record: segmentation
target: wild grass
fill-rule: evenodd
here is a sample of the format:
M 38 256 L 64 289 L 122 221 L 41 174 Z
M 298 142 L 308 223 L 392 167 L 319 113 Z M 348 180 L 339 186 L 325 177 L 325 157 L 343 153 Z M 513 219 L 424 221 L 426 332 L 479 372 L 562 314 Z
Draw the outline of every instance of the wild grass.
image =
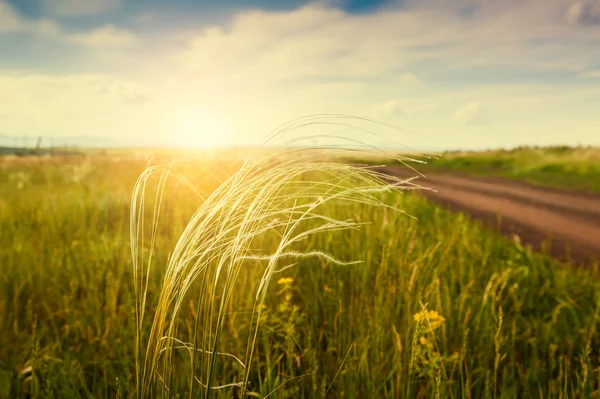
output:
M 432 160 L 422 171 L 457 171 L 468 174 L 486 176 L 497 176 L 524 181 L 538 185 L 594 193 L 600 193 L 600 147 L 588 147 L 551 146 L 549 147 L 520 147 L 508 150 L 495 150 L 476 152 L 447 152 Z M 361 159 L 361 162 L 394 164 L 398 162 L 388 159 L 374 158 L 369 159 Z
M 552 146 L 550 147 L 521 147 L 510 150 L 489 151 L 478 153 L 448 153 L 433 162 L 431 166 L 443 168 L 453 169 L 475 174 L 487 174 L 523 180 L 531 183 L 560 188 L 600 193 L 600 147 L 584 147 Z
M 282 153 L 270 163 L 261 154 L 242 168 L 240 161 L 213 160 L 211 165 L 195 161 L 175 163 L 170 179 L 160 180 L 167 163 L 155 162 L 157 168 L 146 172 L 145 157 L 92 156 L 30 162 L 3 161 L 0 171 L 0 392 L 0 397 L 88 397 L 185 396 L 316 397 L 468 397 L 596 397 L 600 386 L 599 339 L 597 329 L 600 293 L 594 270 L 574 269 L 498 236 L 460 214 L 448 213 L 425 201 L 418 193 L 384 189 L 378 176 L 330 165 L 317 153 L 304 160 Z M 148 177 L 145 194 L 140 184 L 135 211 L 133 258 L 130 245 L 131 190 L 140 175 Z M 154 212 L 156 199 L 165 187 L 159 214 Z M 300 195 L 310 186 L 309 196 Z
M 316 235 L 359 228 L 362 224 L 349 219 L 339 219 L 320 211 L 332 202 L 344 207 L 353 204 L 386 207 L 377 194 L 392 190 L 419 188 L 408 180 L 385 176 L 371 168 L 354 166 L 335 160 L 336 153 L 349 151 L 336 148 L 323 149 L 290 147 L 303 139 L 286 139 L 286 134 L 308 125 L 335 123 L 337 118 L 317 116 L 298 120 L 277 130 L 270 140 L 284 139 L 283 143 L 251 155 L 232 176 L 228 177 L 211 193 L 201 194 L 201 188 L 190 185 L 204 200 L 189 222 L 169 259 L 148 336 L 143 336 L 148 287 L 161 206 L 166 181 L 174 172 L 174 162 L 164 166 L 149 166 L 139 179 L 134 190 L 131 214 L 131 235 L 136 306 L 136 389 L 138 397 L 170 395 L 183 389 L 173 382 L 176 348 L 188 352 L 191 374 L 188 391 L 191 398 L 198 389 L 202 396 L 210 397 L 214 390 L 233 387 L 241 388 L 242 394 L 253 393 L 247 388 L 257 341 L 262 312 L 268 288 L 273 277 L 296 265 L 304 258 L 316 257 L 328 263 L 341 266 L 350 264 L 316 248 L 307 251 L 297 250 L 298 245 Z M 221 340 L 230 303 L 239 303 L 248 297 L 253 298 L 249 319 L 236 326 L 238 336 L 247 343 L 245 353 L 234 354 L 221 351 Z M 149 177 L 161 171 L 155 193 L 148 256 L 143 256 L 146 189 Z M 179 334 L 179 322 L 184 303 L 193 285 L 198 282 L 200 287 L 195 299 L 194 326 L 189 334 Z M 237 382 L 216 381 L 217 361 L 226 357 L 234 359 L 244 370 Z M 234 294 L 239 290 L 238 277 L 249 268 L 255 269 L 258 285 L 238 299 Z M 256 245 L 265 234 L 272 238 L 272 245 Z

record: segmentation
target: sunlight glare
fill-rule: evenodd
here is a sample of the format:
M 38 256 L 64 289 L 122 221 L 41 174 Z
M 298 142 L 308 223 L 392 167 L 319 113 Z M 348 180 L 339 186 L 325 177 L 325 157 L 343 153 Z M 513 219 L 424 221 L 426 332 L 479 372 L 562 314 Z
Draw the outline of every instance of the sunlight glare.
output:
M 180 147 L 205 149 L 210 148 L 218 148 L 231 146 L 232 142 L 232 129 L 225 121 L 213 115 L 207 113 L 197 112 L 184 112 L 180 116 L 176 121 L 175 137 L 173 139 L 175 145 Z

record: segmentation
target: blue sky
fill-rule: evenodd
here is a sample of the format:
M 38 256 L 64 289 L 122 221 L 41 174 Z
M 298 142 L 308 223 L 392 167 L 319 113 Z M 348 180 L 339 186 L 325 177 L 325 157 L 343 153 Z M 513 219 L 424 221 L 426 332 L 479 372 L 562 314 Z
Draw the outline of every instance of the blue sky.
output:
M 399 0 L 376 1 L 346 0 L 289 1 L 193 0 L 0 0 L 0 134 L 15 136 L 85 137 L 150 144 L 209 146 L 233 144 L 258 144 L 275 126 L 296 117 L 314 113 L 343 113 L 368 117 L 413 131 L 418 135 L 392 134 L 394 140 L 416 148 L 475 148 L 508 147 L 525 144 L 600 144 L 600 0 Z

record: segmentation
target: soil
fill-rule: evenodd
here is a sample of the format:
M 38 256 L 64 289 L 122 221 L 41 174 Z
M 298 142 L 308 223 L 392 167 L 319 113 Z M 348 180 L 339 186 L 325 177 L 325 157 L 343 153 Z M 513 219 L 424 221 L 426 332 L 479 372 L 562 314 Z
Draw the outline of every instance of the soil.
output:
M 546 251 L 559 260 L 579 264 L 589 265 L 600 260 L 600 195 L 577 193 L 536 186 L 518 181 L 493 177 L 475 177 L 443 172 L 428 175 L 414 182 L 432 189 L 421 191 L 427 198 L 451 210 L 462 212 L 474 218 L 482 220 L 486 225 L 510 237 L 517 235 L 523 245 L 530 245 L 533 249 Z M 403 167 L 383 167 L 381 171 L 403 178 L 415 176 L 415 172 Z

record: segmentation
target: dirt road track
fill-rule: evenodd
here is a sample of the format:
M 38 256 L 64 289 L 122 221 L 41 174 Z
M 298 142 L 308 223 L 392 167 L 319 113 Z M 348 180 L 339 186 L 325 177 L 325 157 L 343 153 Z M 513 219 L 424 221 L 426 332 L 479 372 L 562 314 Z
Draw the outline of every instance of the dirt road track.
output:
M 510 236 L 517 234 L 524 245 L 529 244 L 535 249 L 540 250 L 544 242 L 549 243 L 548 252 L 559 260 L 569 259 L 576 263 L 590 265 L 595 259 L 600 261 L 600 195 L 576 194 L 548 188 L 542 188 L 524 183 L 500 178 L 487 178 L 460 176 L 453 174 L 427 174 L 425 178 L 417 179 L 419 184 L 437 190 L 423 192 L 427 198 L 455 211 L 459 211 L 481 220 L 488 226 L 499 230 L 503 233 Z M 414 172 L 402 167 L 384 167 L 382 171 L 400 177 L 415 176 Z M 499 224 L 498 215 L 502 216 Z

